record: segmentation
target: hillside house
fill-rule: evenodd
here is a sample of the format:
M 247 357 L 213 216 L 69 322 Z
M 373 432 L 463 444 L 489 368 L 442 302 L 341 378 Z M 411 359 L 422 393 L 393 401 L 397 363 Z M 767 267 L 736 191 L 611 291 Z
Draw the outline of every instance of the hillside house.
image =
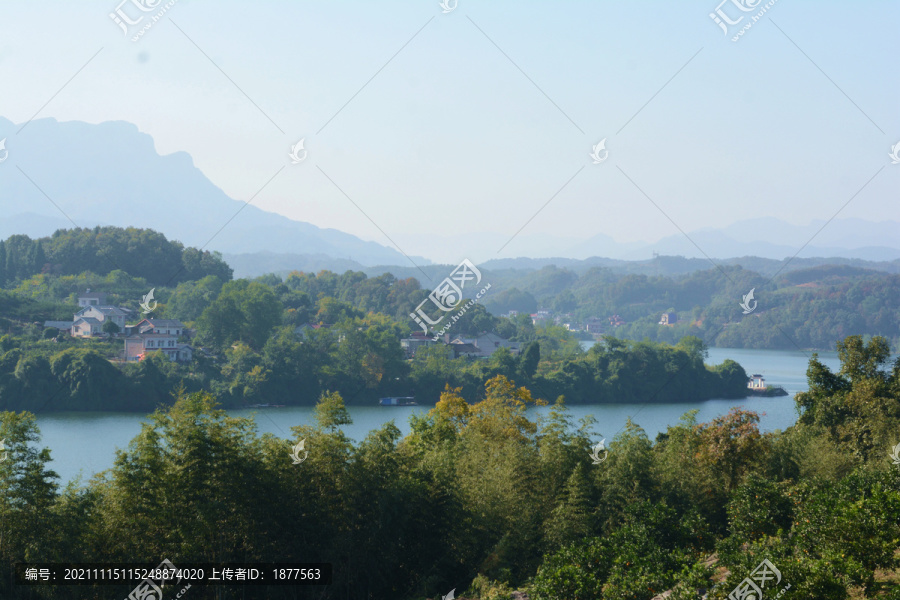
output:
M 447 340 L 448 336 L 446 333 L 443 340 L 439 339 L 437 340 L 421 331 L 414 331 L 409 338 L 404 338 L 399 341 L 406 354 L 407 358 L 413 358 L 419 348 L 429 347 L 437 345 L 447 345 Z M 451 356 L 449 349 L 448 350 L 448 356 Z
M 146 318 L 127 328 L 128 335 L 125 339 L 125 347 L 124 356 L 126 361 L 138 361 L 143 359 L 148 352 L 159 351 L 163 352 L 171 361 L 190 362 L 193 356 L 193 349 L 189 344 L 177 342 L 179 337 L 187 335 L 186 327 L 178 319 L 166 319 Z
M 479 349 L 472 344 L 468 343 L 453 342 L 447 345 L 453 353 L 453 358 L 457 358 L 461 357 L 474 358 L 482 356 Z
M 74 322 L 71 328 L 71 335 L 74 337 L 89 337 L 102 334 L 102 322 L 93 317 L 79 317 Z
M 107 294 L 103 292 L 92 292 L 89 288 L 83 293 L 78 294 L 77 299 L 79 307 L 98 306 L 103 306 L 107 305 Z
M 178 343 L 176 335 L 170 334 L 142 333 L 142 334 L 125 338 L 125 361 L 138 361 L 143 359 L 148 352 L 160 351 L 172 361 L 188 362 L 192 360 L 192 348 L 189 344 Z
M 591 317 L 585 320 L 585 331 L 598 334 L 603 333 L 605 328 L 605 324 L 603 320 L 595 317 Z
M 489 357 L 498 349 L 502 347 L 508 349 L 514 356 L 520 353 L 520 346 L 518 342 L 511 342 L 493 333 L 483 333 L 475 338 L 470 338 L 459 336 L 452 341 L 451 344 L 470 344 L 478 349 L 478 357 Z
M 549 311 L 543 310 L 538 310 L 537 312 L 530 315 L 533 325 L 536 326 L 545 325 L 553 319 Z
M 43 326 L 46 328 L 53 328 L 57 329 L 61 332 L 65 332 L 70 333 L 74 323 L 73 321 L 45 321 Z
M 131 314 L 130 310 L 120 308 L 115 306 L 95 305 L 90 305 L 74 313 L 73 318 L 74 324 L 77 325 L 80 319 L 94 319 L 100 323 L 100 330 L 102 333 L 102 325 L 108 320 L 113 322 L 118 326 L 120 331 L 124 331 L 126 318 Z M 73 336 L 81 337 L 75 333 L 76 329 L 73 325 Z
M 135 327 L 138 334 L 161 334 L 172 335 L 177 337 L 186 335 L 185 326 L 179 320 L 173 319 L 161 319 L 153 318 L 151 319 L 145 318 L 138 323 Z
M 676 312 L 666 312 L 661 315 L 660 320 L 658 324 L 661 325 L 668 325 L 666 326 L 674 325 L 678 320 Z

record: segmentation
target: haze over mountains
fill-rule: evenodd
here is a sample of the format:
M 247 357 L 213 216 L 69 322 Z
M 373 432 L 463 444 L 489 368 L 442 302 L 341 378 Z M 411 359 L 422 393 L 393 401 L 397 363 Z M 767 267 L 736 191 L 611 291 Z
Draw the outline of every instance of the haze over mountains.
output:
M 340 271 L 351 268 L 391 265 L 414 269 L 407 258 L 394 248 L 332 229 L 324 229 L 256 208 L 245 199 L 232 199 L 195 167 L 192 158 L 184 151 L 160 157 L 151 136 L 140 132 L 135 125 L 121 121 L 92 124 L 77 121 L 59 122 L 52 118 L 38 119 L 28 124 L 27 135 L 15 135 L 20 126 L 0 116 L 0 139 L 7 139 L 8 158 L 0 166 L 0 239 L 16 234 L 45 236 L 62 227 L 106 225 L 152 228 L 186 245 L 221 251 L 239 276 L 295 269 L 313 271 L 325 268 Z M 523 232 L 517 237 L 529 251 L 526 258 L 649 260 L 655 252 L 661 255 L 722 259 L 753 256 L 781 261 L 800 252 L 799 257 L 837 257 L 878 261 L 900 260 L 900 222 L 853 219 L 816 220 L 806 225 L 795 225 L 770 217 L 755 216 L 718 229 L 687 230 L 689 238 L 678 232 L 652 243 L 620 243 L 602 233 L 585 240 Z M 417 238 L 449 241 L 463 256 L 479 262 L 497 259 L 497 250 L 509 239 L 506 234 L 476 232 L 491 225 L 479 222 L 475 216 L 471 232 L 394 232 L 409 240 Z M 435 262 L 454 262 L 450 257 L 412 257 L 421 267 Z M 614 231 L 616 225 L 595 214 L 598 229 Z M 519 266 L 544 262 L 521 261 Z
M 399 264 L 407 259 L 396 250 L 332 229 L 324 229 L 262 210 L 229 197 L 194 166 L 192 158 L 183 151 L 161 157 L 156 151 L 152 137 L 139 131 L 135 125 L 123 122 L 107 122 L 96 125 L 76 121 L 59 123 L 54 119 L 38 119 L 28 124 L 26 134 L 15 136 L 18 126 L 0 116 L 0 139 L 7 138 L 8 158 L 0 167 L 0 208 L 5 216 L 0 224 L 0 237 L 21 233 L 33 236 L 49 235 L 59 227 L 107 225 L 151 228 L 188 245 L 235 254 L 268 250 L 301 254 L 317 254 L 354 259 L 363 264 Z

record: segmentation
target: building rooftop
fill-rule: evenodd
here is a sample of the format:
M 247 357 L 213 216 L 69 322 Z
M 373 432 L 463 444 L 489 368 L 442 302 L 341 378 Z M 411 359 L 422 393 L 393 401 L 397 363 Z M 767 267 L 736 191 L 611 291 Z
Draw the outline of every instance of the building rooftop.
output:
M 85 298 L 86 299 L 99 299 L 104 298 L 108 295 L 103 292 L 92 292 L 89 288 L 84 292 L 77 295 L 79 299 Z
M 184 326 L 182 322 L 176 319 L 168 319 L 146 318 L 137 324 L 139 325 L 145 322 L 149 323 L 155 327 L 174 327 L 183 328 Z
M 139 340 L 146 339 L 172 339 L 176 337 L 174 334 L 156 334 L 142 333 L 144 334 L 132 335 L 125 339 L 135 339 Z
M 44 327 L 51 327 L 59 329 L 69 329 L 74 325 L 74 321 L 44 321 Z
M 106 315 L 126 316 L 131 312 L 115 306 L 101 305 L 93 305 L 91 306 L 85 307 L 74 314 L 80 315 L 92 310 L 96 310 Z
M 80 317 L 75 321 L 73 322 L 73 326 L 83 321 L 83 322 L 91 324 L 99 324 L 102 322 L 97 319 L 93 317 Z

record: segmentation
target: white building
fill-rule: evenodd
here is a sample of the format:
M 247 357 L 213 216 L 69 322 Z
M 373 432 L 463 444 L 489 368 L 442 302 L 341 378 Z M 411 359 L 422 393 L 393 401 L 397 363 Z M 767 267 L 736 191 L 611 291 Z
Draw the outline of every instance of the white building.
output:
M 78 317 L 75 321 L 71 328 L 71 335 L 74 337 L 90 337 L 94 335 L 98 335 L 102 333 L 102 322 L 93 317 Z
M 118 326 L 120 331 L 124 331 L 126 318 L 131 314 L 131 311 L 113 306 L 90 305 L 82 309 L 74 314 L 73 319 L 76 325 L 80 319 L 94 319 L 100 323 L 102 332 L 102 325 L 108 320 L 113 322 Z M 73 326 L 73 335 L 76 335 L 75 330 Z
M 753 374 L 749 379 L 748 384 L 748 388 L 753 389 L 760 389 L 765 390 L 767 386 L 763 377 L 761 374 Z
M 143 359 L 148 352 L 159 351 L 166 355 L 169 360 L 187 362 L 192 361 L 192 348 L 188 344 L 178 343 L 176 335 L 146 333 L 125 338 L 125 361 L 138 361 Z
M 155 318 L 149 319 L 145 318 L 135 326 L 136 330 L 140 333 L 165 334 L 177 336 L 181 336 L 185 335 L 185 326 L 179 320 L 173 319 L 159 319 Z
M 88 288 L 84 293 L 80 293 L 77 297 L 78 305 L 83 308 L 90 306 L 101 306 L 106 305 L 107 294 L 103 292 L 92 292 Z

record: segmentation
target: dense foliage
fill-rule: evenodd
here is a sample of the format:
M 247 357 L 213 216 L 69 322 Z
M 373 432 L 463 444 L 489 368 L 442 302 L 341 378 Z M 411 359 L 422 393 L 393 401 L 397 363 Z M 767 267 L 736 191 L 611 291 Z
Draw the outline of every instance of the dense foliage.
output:
M 0 346 L 0 409 L 40 411 L 81 410 L 153 411 L 160 403 L 170 403 L 174 390 L 207 391 L 225 408 L 259 403 L 312 405 L 326 391 L 340 392 L 348 403 L 373 403 L 383 396 L 415 396 L 420 403 L 435 403 L 446 385 L 460 387 L 468 397 L 481 398 L 486 381 L 498 375 L 516 379 L 547 399 L 563 395 L 568 403 L 695 400 L 745 397 L 747 376 L 742 367 L 732 361 L 713 367 L 705 366 L 706 347 L 699 339 L 687 336 L 675 345 L 605 339 L 586 353 L 572 333 L 556 325 L 535 327 L 527 314 L 511 319 L 495 317 L 477 303 L 453 324 L 452 335 L 472 335 L 490 331 L 520 344 L 518 356 L 502 348 L 487 359 L 453 358 L 445 345 L 421 349 L 408 361 L 400 342 L 416 328 L 408 312 L 427 295 L 415 279 L 397 280 L 389 274 L 371 278 L 357 272 L 308 274 L 292 273 L 284 281 L 274 276 L 232 281 L 211 275 L 155 290 L 156 307 L 152 317 L 182 319 L 196 334 L 181 339 L 194 345 L 193 361 L 175 364 L 158 355 L 149 361 L 122 364 L 122 338 L 77 339 L 42 325 L 45 320 L 70 320 L 77 307 L 76 296 L 86 288 L 106 292 L 108 303 L 133 310 L 132 323 L 140 319 L 140 302 L 152 283 L 117 269 L 106 274 L 57 275 L 48 272 L 17 280 L 10 292 L 0 290 L 0 313 L 9 332 Z
M 151 411 L 162 403 L 171 403 L 171 395 L 182 386 L 189 391 L 207 390 L 226 408 L 261 403 L 297 405 L 312 404 L 327 390 L 337 391 L 353 403 L 374 403 L 378 398 L 392 395 L 415 396 L 420 403 L 436 402 L 446 384 L 461 388 L 469 397 L 481 397 L 485 382 L 499 374 L 526 383 L 545 399 L 564 395 L 570 403 L 657 402 L 746 397 L 747 375 L 741 366 L 730 360 L 713 368 L 704 364 L 701 341 L 689 337 L 675 346 L 645 342 L 635 343 L 609 338 L 583 353 L 577 343 L 572 354 L 554 356 L 555 339 L 538 334 L 518 357 L 501 348 L 488 359 L 450 358 L 444 346 L 421 349 L 410 362 L 399 344 L 402 326 L 384 315 L 344 318 L 332 326 L 297 334 L 292 326 L 276 327 L 273 323 L 280 311 L 270 290 L 261 284 L 243 282 L 244 290 L 230 287 L 204 312 L 199 324 L 209 348 L 218 349 L 212 357 L 198 351 L 189 364 L 171 362 L 159 353 L 149 353 L 147 359 L 134 363 L 109 362 L 119 356 L 116 340 L 78 340 L 68 336 L 44 337 L 35 326 L 22 336 L 0 337 L 0 409 L 40 411 L 103 410 Z
M 708 423 L 696 423 L 692 412 L 652 441 L 635 422 L 618 431 L 598 431 L 592 419 L 574 423 L 559 400 L 544 417 L 532 421 L 525 408 L 538 402 L 530 390 L 499 374 L 486 381 L 480 400 L 449 386 L 431 411 L 413 420 L 405 438 L 391 422 L 354 444 L 341 430 L 350 420 L 340 393 L 323 393 L 317 406 L 315 424 L 293 426 L 291 440 L 256 435 L 251 421 L 228 417 L 206 392 L 182 393 L 172 408 L 155 412 L 109 470 L 90 481 L 59 488 L 48 449 L 42 450 L 32 413 L 0 412 L 0 432 L 10 456 L 0 464 L 0 593 L 4 598 L 125 598 L 130 587 L 40 587 L 27 592 L 9 587 L 12 564 L 26 560 L 97 561 L 323 561 L 334 565 L 334 584 L 328 588 L 193 587 L 185 598 L 257 599 L 318 598 L 436 599 L 455 588 L 459 598 L 510 598 L 511 589 L 527 590 L 533 600 L 646 600 L 670 588 L 674 599 L 723 599 L 766 558 L 782 573 L 777 587 L 765 587 L 767 599 L 789 585 L 789 597 L 824 600 L 870 597 L 895 598 L 900 592 L 900 467 L 887 458 L 900 430 L 900 362 L 887 366 L 884 340 L 852 337 L 841 342 L 841 370 L 835 374 L 813 359 L 809 371 L 809 391 L 796 399 L 802 418 L 785 432 L 761 433 L 756 414 L 737 409 Z M 593 465 L 588 450 L 599 437 L 611 438 L 607 460 Z M 292 465 L 289 448 L 304 439 L 309 459 Z
M 831 349 L 835 340 L 854 334 L 885 337 L 895 345 L 900 344 L 900 275 L 841 265 L 824 265 L 778 274 L 772 279 L 737 266 L 723 266 L 676 276 L 659 276 L 617 273 L 608 268 L 594 267 L 579 276 L 569 270 L 551 266 L 535 271 L 490 274 L 496 291 L 483 302 L 489 311 L 499 314 L 512 310 L 532 312 L 539 308 L 573 315 L 568 319 L 577 322 L 592 317 L 600 318 L 605 324 L 612 315 L 619 315 L 626 324 L 606 329 L 618 337 L 637 340 L 645 339 L 673 343 L 685 335 L 694 335 L 717 347 L 781 349 L 812 348 Z M 746 315 L 740 305 L 742 297 L 754 288 L 753 312 Z M 678 323 L 672 326 L 659 325 L 660 314 L 670 311 L 677 313 Z
M 155 286 L 199 279 L 207 275 L 214 275 L 224 280 L 231 279 L 232 271 L 222 260 L 220 254 L 184 247 L 180 242 L 167 240 L 161 233 L 145 229 L 96 226 L 92 229 L 80 228 L 68 230 L 58 230 L 48 238 L 31 239 L 25 235 L 15 235 L 0 243 L 0 285 L 18 279 L 26 279 L 38 273 L 48 273 L 72 275 L 88 271 L 102 275 L 118 270 L 143 278 Z

